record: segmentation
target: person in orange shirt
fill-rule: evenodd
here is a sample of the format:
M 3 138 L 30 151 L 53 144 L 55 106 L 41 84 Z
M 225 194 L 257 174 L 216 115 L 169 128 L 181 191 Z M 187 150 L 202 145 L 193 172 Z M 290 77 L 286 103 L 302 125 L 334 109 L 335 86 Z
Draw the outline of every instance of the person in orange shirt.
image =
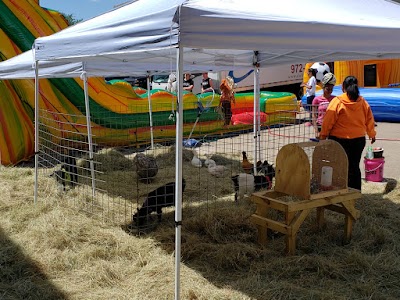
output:
M 229 126 L 231 122 L 232 114 L 232 112 L 231 105 L 235 103 L 235 99 L 233 87 L 233 80 L 228 76 L 221 81 L 220 88 L 221 93 L 219 107 L 221 107 L 224 115 L 224 123 L 223 127 L 225 128 Z
M 361 172 L 359 166 L 363 150 L 366 144 L 365 135 L 367 134 L 371 140 L 372 145 L 375 141 L 376 135 L 374 118 L 370 106 L 366 100 L 360 95 L 357 78 L 353 76 L 347 76 L 344 80 L 342 86 L 343 94 L 332 99 L 329 104 L 322 123 L 322 128 L 320 134 L 320 139 L 324 139 L 328 138 L 337 141 L 344 149 L 348 158 L 348 187 L 361 190 Z

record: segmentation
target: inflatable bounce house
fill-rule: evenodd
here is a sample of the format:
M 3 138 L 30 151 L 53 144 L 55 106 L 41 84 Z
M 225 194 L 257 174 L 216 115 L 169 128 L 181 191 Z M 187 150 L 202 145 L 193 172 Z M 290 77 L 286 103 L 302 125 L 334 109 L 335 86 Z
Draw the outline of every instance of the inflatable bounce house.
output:
M 351 75 L 357 77 L 360 90 L 360 94 L 367 100 L 370 105 L 374 115 L 375 121 L 390 122 L 400 122 L 400 59 L 388 59 L 384 60 L 371 60 L 349 61 L 339 61 L 332 63 L 327 63 L 319 62 L 307 64 L 305 70 L 311 67 L 319 67 L 317 75 L 317 81 L 322 78 L 324 71 L 329 70 L 334 73 L 337 79 L 337 84 L 334 88 L 332 95 L 338 95 L 342 94 L 341 84 L 347 76 Z M 317 86 L 316 96 L 322 94 L 321 87 Z M 307 83 L 308 77 L 305 71 L 303 81 Z M 306 99 L 304 96 L 301 103 L 306 104 Z M 325 67 L 329 65 L 328 69 Z
M 95 144 L 108 146 L 148 144 L 150 139 L 149 110 L 152 111 L 152 131 L 155 141 L 175 140 L 175 124 L 176 94 L 162 90 L 153 90 L 149 91 L 139 88 L 134 88 L 129 84 L 119 80 L 108 82 L 103 78 L 91 78 L 88 80 L 91 124 Z M 2 165 L 12 165 L 31 158 L 34 153 L 34 80 L 0 80 L 0 159 Z M 39 89 L 39 107 L 41 116 L 40 133 L 52 138 L 46 141 L 55 145 L 59 143 L 59 138 L 70 139 L 69 135 L 80 136 L 82 140 L 87 133 L 85 114 L 85 105 L 83 81 L 79 78 L 74 79 L 58 78 L 56 79 L 41 79 Z M 41 7 L 38 0 L 0 0 L 0 61 L 4 61 L 32 48 L 35 38 L 50 35 L 67 27 L 68 23 L 61 13 Z M 236 103 L 233 107 L 236 123 L 228 129 L 222 129 L 223 122 L 217 109 L 219 102 L 219 94 L 208 93 L 197 96 L 192 93 L 185 93 L 183 101 L 184 105 L 184 137 L 191 135 L 196 136 L 233 130 L 235 131 L 251 127 L 254 97 L 252 93 L 236 94 Z M 278 93 L 262 92 L 260 97 L 261 119 L 264 124 L 274 124 L 289 116 L 293 116 L 293 110 L 297 105 L 296 96 L 290 93 Z M 152 106 L 148 106 L 150 97 Z

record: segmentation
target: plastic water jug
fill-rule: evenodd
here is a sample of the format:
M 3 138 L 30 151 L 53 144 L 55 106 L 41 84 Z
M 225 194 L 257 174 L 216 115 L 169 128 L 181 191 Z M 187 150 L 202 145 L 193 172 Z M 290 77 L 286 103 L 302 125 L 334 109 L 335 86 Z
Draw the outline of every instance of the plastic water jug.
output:
M 332 182 L 333 168 L 329 166 L 324 166 L 322 167 L 321 178 L 321 186 L 324 187 L 328 187 L 332 186 Z
M 374 154 L 373 151 L 372 146 L 368 146 L 366 154 L 366 158 L 368 159 L 372 159 L 374 158 Z

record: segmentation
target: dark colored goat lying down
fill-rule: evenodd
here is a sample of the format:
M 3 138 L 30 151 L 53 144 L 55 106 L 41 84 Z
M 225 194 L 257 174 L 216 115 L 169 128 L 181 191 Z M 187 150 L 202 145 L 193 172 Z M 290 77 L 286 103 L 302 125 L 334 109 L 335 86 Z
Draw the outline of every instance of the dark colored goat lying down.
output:
M 140 226 L 144 225 L 148 215 L 155 211 L 157 212 L 158 220 L 161 223 L 162 212 L 162 208 L 167 207 L 174 206 L 175 202 L 175 182 L 170 182 L 148 193 L 147 197 L 142 206 L 132 218 L 133 224 Z M 184 178 L 182 181 L 182 192 L 184 192 L 186 183 Z

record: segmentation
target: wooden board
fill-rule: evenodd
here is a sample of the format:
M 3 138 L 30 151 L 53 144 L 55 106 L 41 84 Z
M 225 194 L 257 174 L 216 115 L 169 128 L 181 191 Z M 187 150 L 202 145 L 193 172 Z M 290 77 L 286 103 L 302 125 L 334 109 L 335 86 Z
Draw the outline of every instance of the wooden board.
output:
M 326 166 L 330 166 L 333 170 L 332 179 L 332 185 L 337 188 L 342 189 L 347 188 L 348 170 L 348 159 L 346 154 L 344 150 L 340 144 L 332 140 L 320 141 L 320 145 L 316 147 L 312 157 L 312 175 L 318 181 L 316 182 L 321 182 L 321 177 L 322 167 Z
M 301 147 L 296 144 L 288 144 L 281 148 L 281 149 L 278 153 L 276 160 L 276 172 L 275 191 L 298 197 L 302 199 L 309 199 L 310 193 L 310 165 L 307 156 Z

